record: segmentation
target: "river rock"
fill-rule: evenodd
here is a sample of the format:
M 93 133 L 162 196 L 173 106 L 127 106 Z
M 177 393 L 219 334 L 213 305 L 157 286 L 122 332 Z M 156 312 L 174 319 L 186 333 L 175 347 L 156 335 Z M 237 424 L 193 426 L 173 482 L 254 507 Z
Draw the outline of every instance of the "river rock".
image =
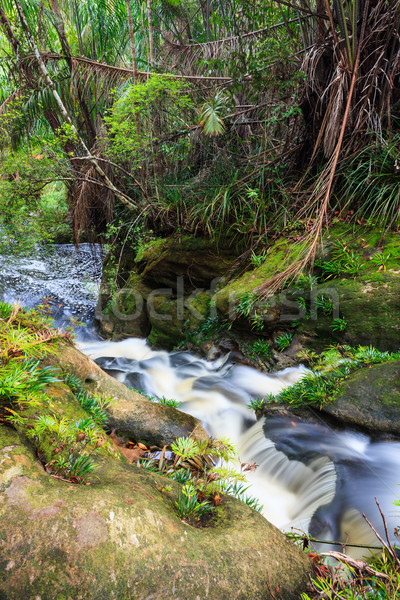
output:
M 393 361 L 364 368 L 351 376 L 342 385 L 335 402 L 321 408 L 324 412 L 348 424 L 356 425 L 367 429 L 372 433 L 384 432 L 400 435 L 400 361 Z
M 259 514 L 237 500 L 227 499 L 220 507 L 219 519 L 215 527 L 203 529 L 192 527 L 178 518 L 173 509 L 173 503 L 180 485 L 159 475 L 138 469 L 123 461 L 105 458 L 91 486 L 77 485 L 54 478 L 47 474 L 30 449 L 23 444 L 16 431 L 0 425 L 0 567 L 2 575 L 0 582 L 0 597 L 4 600 L 36 599 L 45 600 L 194 600 L 209 598 L 221 600 L 276 599 L 296 600 L 305 589 L 311 569 L 309 559 Z M 164 489 L 167 482 L 171 491 Z
M 208 439 L 207 434 L 197 419 L 172 407 L 151 402 L 142 396 L 107 374 L 92 360 L 70 344 L 62 343 L 54 354 L 47 361 L 59 367 L 65 372 L 74 374 L 82 381 L 88 392 L 101 394 L 114 399 L 107 410 L 108 416 L 108 429 L 115 429 L 117 434 L 137 441 L 141 441 L 147 444 L 160 446 L 169 445 L 179 437 L 185 437 L 192 435 L 199 439 Z
M 315 294 L 321 293 L 336 299 L 339 314 L 347 323 L 344 331 L 333 331 L 332 326 L 333 316 L 326 316 L 320 311 L 308 321 L 302 321 L 298 331 L 305 339 L 305 346 L 318 352 L 324 349 L 333 342 L 354 346 L 359 345 L 371 345 L 380 350 L 393 352 L 399 350 L 400 344 L 400 274 L 392 269 L 367 276 L 350 279 L 332 280 L 323 285 L 316 286 Z
M 215 278 L 220 278 L 228 270 L 232 263 L 232 251 L 216 246 L 211 240 L 186 235 L 177 237 L 153 240 L 139 249 L 136 259 L 137 269 L 145 283 L 156 289 L 164 287 L 176 292 L 189 292 L 197 288 L 209 288 L 211 281 Z

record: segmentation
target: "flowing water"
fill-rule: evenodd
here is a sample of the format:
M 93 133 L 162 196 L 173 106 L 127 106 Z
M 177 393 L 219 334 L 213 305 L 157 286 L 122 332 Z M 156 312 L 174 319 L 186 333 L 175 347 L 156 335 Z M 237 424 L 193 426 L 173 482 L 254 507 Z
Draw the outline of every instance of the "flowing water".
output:
M 30 308 L 36 306 L 46 298 L 57 326 L 78 321 L 84 323 L 85 327 L 89 327 L 93 321 L 95 304 L 99 289 L 102 269 L 102 261 L 103 253 L 100 247 L 82 243 L 78 250 L 71 244 L 56 244 L 38 247 L 28 256 L 19 256 L 12 252 L 0 256 L 0 299 L 9 302 L 18 302 Z M 78 332 L 81 337 L 86 336 L 84 327 L 78 327 Z
M 80 328 L 78 333 L 82 349 L 96 360 L 100 366 L 126 385 L 158 397 L 172 398 L 182 402 L 180 409 L 199 418 L 212 436 L 227 436 L 239 447 L 241 460 L 259 465 L 256 470 L 248 473 L 251 494 L 258 497 L 264 506 L 264 515 L 278 527 L 288 531 L 293 527 L 309 532 L 321 540 L 347 540 L 348 544 L 376 545 L 376 539 L 361 516 L 363 512 L 382 533 L 382 526 L 374 498 L 377 497 L 386 515 L 391 533 L 399 523 L 399 513 L 392 503 L 399 493 L 400 471 L 400 442 L 381 439 L 372 440 L 369 436 L 347 429 L 335 430 L 324 424 L 302 422 L 296 419 L 279 417 L 256 421 L 253 411 L 248 408 L 250 400 L 268 393 L 277 394 L 282 388 L 298 381 L 305 369 L 301 366 L 273 374 L 263 374 L 249 367 L 235 364 L 228 355 L 212 362 L 203 360 L 187 352 L 153 351 L 143 339 L 132 338 L 121 342 L 106 342 Z M 49 298 L 58 324 L 76 318 L 90 325 L 93 318 L 95 302 L 101 271 L 101 252 L 84 244 L 78 252 L 68 244 L 39 250 L 30 258 L 0 257 L 0 298 L 32 306 L 38 304 L 44 296 Z M 353 556 L 364 554 L 353 548 Z

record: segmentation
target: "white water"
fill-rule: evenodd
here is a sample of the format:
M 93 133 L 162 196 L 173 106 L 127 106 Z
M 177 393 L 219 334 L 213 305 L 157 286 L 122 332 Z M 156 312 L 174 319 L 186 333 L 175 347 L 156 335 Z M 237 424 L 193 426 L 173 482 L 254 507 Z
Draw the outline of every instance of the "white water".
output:
M 233 365 L 226 356 L 210 363 L 185 352 L 171 353 L 160 351 L 152 351 L 142 339 L 133 338 L 120 342 L 93 342 L 84 344 L 83 349 L 105 369 L 122 382 L 159 397 L 163 396 L 183 402 L 180 409 L 200 419 L 209 434 L 215 437 L 227 437 L 240 448 L 241 460 L 251 463 L 255 460 L 259 467 L 247 477 L 252 485 L 252 493 L 263 502 L 265 516 L 279 527 L 288 529 L 294 522 L 306 527 L 311 516 L 319 506 L 333 500 L 336 477 L 333 462 L 323 458 L 306 465 L 297 461 L 289 461 L 283 453 L 277 451 L 274 444 L 265 438 L 261 422 L 257 423 L 253 411 L 247 406 L 252 397 L 261 397 L 267 393 L 277 393 L 285 387 L 298 381 L 304 371 L 303 367 L 285 370 L 275 375 L 266 375 L 246 366 Z M 310 493 L 308 486 L 315 491 Z
M 153 351 L 143 339 L 130 338 L 121 342 L 86 342 L 82 348 L 114 377 L 129 386 L 159 397 L 173 398 L 182 402 L 180 409 L 199 418 L 212 437 L 228 436 L 239 448 L 241 460 L 259 465 L 255 471 L 248 474 L 252 495 L 257 496 L 264 506 L 264 516 L 277 526 L 286 531 L 294 527 L 310 533 L 321 539 L 339 540 L 376 546 L 377 540 L 361 516 L 363 511 L 383 534 L 382 528 L 374 497 L 378 497 L 392 531 L 399 521 L 393 502 L 399 491 L 395 484 L 400 480 L 400 443 L 383 441 L 374 442 L 366 435 L 349 430 L 335 431 L 326 426 L 280 417 L 257 422 L 253 412 L 247 406 L 251 399 L 270 393 L 276 394 L 283 388 L 298 381 L 304 371 L 303 367 L 287 369 L 275 374 L 264 374 L 246 366 L 234 365 L 227 356 L 210 363 L 186 352 Z M 365 552 L 352 550 L 353 556 L 360 556 Z
M 399 495 L 400 471 L 400 441 L 373 441 L 367 435 L 348 430 L 334 431 L 326 426 L 285 418 L 269 419 L 267 423 L 255 421 L 254 413 L 246 407 L 251 398 L 263 396 L 267 393 L 276 393 L 299 379 L 303 368 L 288 369 L 276 374 L 263 374 L 251 368 L 234 364 L 226 356 L 211 363 L 184 352 L 153 352 L 142 339 L 130 339 L 117 343 L 97 341 L 82 342 L 84 349 L 115 377 L 130 386 L 158 396 L 164 396 L 182 401 L 181 409 L 199 418 L 213 436 L 228 436 L 239 446 L 242 461 L 258 463 L 259 467 L 247 476 L 252 485 L 251 493 L 259 497 L 264 506 L 264 516 L 283 529 L 298 527 L 322 539 L 346 540 L 350 543 L 376 545 L 377 541 L 361 516 L 363 512 L 383 534 L 380 517 L 374 501 L 377 496 L 387 518 L 390 532 L 399 524 L 399 509 L 393 506 L 393 500 Z M 39 303 L 44 296 L 51 297 L 58 324 L 73 316 L 90 324 L 94 311 L 96 292 L 87 286 L 96 287 L 101 273 L 101 255 L 85 245 L 78 252 L 69 244 L 38 250 L 37 255 L 26 258 L 0 256 L 0 297 L 10 302 L 18 301 L 29 306 Z M 88 336 L 82 329 L 79 333 L 81 339 Z
M 98 245 L 81 244 L 79 250 L 71 244 L 55 244 L 46 246 L 37 246 L 29 256 L 18 256 L 12 252 L 0 254 L 0 299 L 9 302 L 17 302 L 29 307 L 33 307 L 39 304 L 46 298 L 57 326 L 68 324 L 71 319 L 90 324 L 93 319 L 96 300 L 99 290 L 101 276 L 103 252 Z M 81 336 L 85 335 L 85 328 L 80 328 L 79 332 Z

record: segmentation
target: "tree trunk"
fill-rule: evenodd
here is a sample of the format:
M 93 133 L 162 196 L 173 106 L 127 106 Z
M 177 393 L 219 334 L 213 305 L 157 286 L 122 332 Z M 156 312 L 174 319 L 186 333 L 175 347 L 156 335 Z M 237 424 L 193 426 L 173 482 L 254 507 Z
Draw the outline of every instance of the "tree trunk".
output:
M 25 31 L 30 45 L 36 58 L 39 68 L 43 75 L 45 81 L 51 92 L 64 119 L 68 124 L 79 146 L 87 156 L 89 161 L 93 166 L 96 172 L 104 182 L 107 187 L 113 192 L 118 200 L 132 210 L 137 207 L 132 200 L 118 189 L 108 177 L 100 166 L 96 158 L 92 156 L 86 145 L 80 136 L 78 131 L 73 123 L 71 118 L 55 87 L 55 86 L 41 57 L 39 50 L 31 32 L 20 2 L 20 0 L 15 0 L 15 2 L 23 28 Z
M 134 72 L 133 79 L 135 83 L 137 76 L 137 62 L 135 44 L 133 28 L 132 11 L 132 7 L 131 0 L 126 0 L 127 4 L 128 20 L 130 40 L 132 59 L 132 67 Z
M 153 16 L 152 11 L 151 0 L 147 0 L 148 25 L 149 39 L 149 58 L 150 70 L 152 70 L 154 63 L 154 27 Z

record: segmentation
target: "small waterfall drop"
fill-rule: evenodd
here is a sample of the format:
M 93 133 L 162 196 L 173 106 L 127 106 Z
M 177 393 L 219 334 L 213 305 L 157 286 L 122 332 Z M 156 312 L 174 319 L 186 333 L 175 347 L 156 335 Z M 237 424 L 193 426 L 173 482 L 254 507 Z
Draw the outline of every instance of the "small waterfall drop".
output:
M 333 462 L 326 457 L 317 457 L 305 462 L 290 459 L 282 452 L 277 449 L 275 443 L 265 437 L 263 420 L 256 421 L 254 413 L 248 406 L 251 399 L 270 393 L 275 394 L 299 380 L 304 371 L 304 367 L 288 368 L 276 374 L 263 374 L 252 368 L 232 363 L 228 355 L 212 362 L 208 362 L 185 352 L 174 352 L 152 351 L 142 339 L 131 338 L 122 342 L 88 342 L 83 345 L 84 351 L 97 361 L 100 366 L 122 382 L 152 395 L 174 399 L 182 402 L 180 409 L 198 418 L 203 424 L 209 434 L 215 437 L 229 437 L 239 448 L 242 461 L 251 463 L 255 461 L 259 467 L 248 475 L 252 494 L 258 497 L 264 505 L 264 515 L 277 526 L 287 531 L 292 525 L 306 530 L 316 509 L 334 500 L 336 475 Z
M 382 523 L 374 498 L 378 498 L 387 520 L 390 534 L 399 523 L 399 510 L 392 503 L 399 496 L 400 470 L 400 441 L 378 439 L 350 430 L 333 430 L 326 425 L 279 417 L 257 422 L 247 403 L 252 399 L 270 393 L 276 394 L 284 387 L 295 383 L 305 371 L 302 367 L 287 369 L 275 374 L 264 374 L 246 366 L 234 364 L 227 355 L 209 363 L 187 352 L 152 351 L 144 339 L 130 339 L 116 343 L 101 341 L 93 330 L 79 326 L 77 333 L 85 351 L 113 376 L 129 386 L 160 397 L 164 395 L 182 402 L 180 409 L 200 418 L 211 435 L 229 437 L 239 446 L 242 461 L 259 464 L 255 472 L 247 472 L 251 495 L 258 496 L 264 505 L 264 515 L 282 529 L 298 528 L 309 532 L 319 539 L 344 541 L 368 546 L 377 544 L 376 538 L 361 516 L 363 512 L 383 535 Z M 78 251 L 71 245 L 57 245 L 39 248 L 28 257 L 19 257 L 11 254 L 0 256 L 0 298 L 9 302 L 18 302 L 32 308 L 48 296 L 58 327 L 73 318 L 91 325 L 101 274 L 102 254 L 100 248 L 82 244 Z M 366 551 L 348 548 L 352 555 L 361 557 Z M 336 548 L 326 545 L 327 550 Z

